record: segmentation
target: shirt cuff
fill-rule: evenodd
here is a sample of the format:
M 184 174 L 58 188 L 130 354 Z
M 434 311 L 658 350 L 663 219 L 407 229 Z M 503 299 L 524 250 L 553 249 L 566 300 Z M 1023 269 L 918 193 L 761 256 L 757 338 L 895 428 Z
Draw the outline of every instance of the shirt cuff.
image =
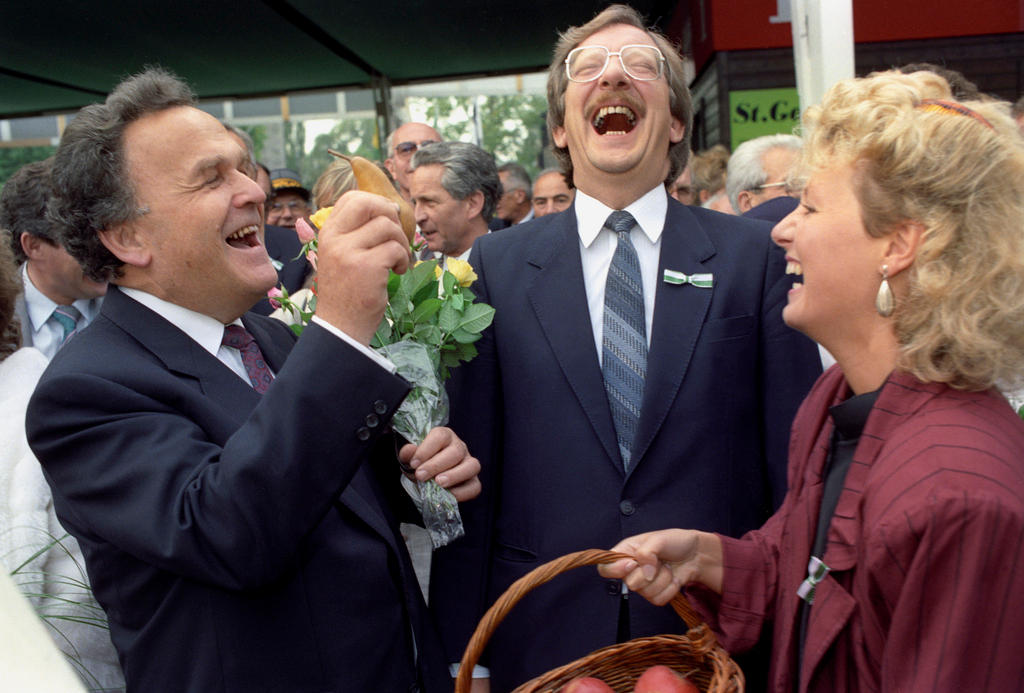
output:
M 396 366 L 388 359 L 375 351 L 353 339 L 341 330 L 332 325 L 318 316 L 314 315 L 311 320 L 316 323 L 341 339 L 351 346 L 364 354 L 392 374 L 396 372 Z
M 488 668 L 476 664 L 473 669 L 472 679 L 489 679 L 490 676 Z M 449 669 L 452 678 L 457 678 L 460 667 L 460 663 L 451 663 Z

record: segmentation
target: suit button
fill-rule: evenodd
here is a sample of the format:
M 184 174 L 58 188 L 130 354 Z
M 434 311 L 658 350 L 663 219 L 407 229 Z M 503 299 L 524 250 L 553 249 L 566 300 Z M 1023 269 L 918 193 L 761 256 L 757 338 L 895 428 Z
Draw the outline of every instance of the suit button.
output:
M 625 516 L 633 515 L 636 511 L 636 506 L 629 500 L 622 500 L 619 506 L 621 514 Z
M 388 411 L 388 406 L 386 402 L 382 400 L 376 400 L 373 404 L 374 411 L 379 415 L 383 415 Z
M 370 414 L 366 416 L 365 421 L 366 426 L 370 428 L 374 428 L 378 426 L 380 422 L 379 417 L 375 414 Z
M 371 434 L 369 429 L 365 427 L 360 427 L 356 433 L 358 439 L 365 442 L 369 439 Z
M 620 585 L 619 581 L 611 580 L 606 581 L 606 592 L 610 595 L 614 596 L 618 595 L 621 591 Z

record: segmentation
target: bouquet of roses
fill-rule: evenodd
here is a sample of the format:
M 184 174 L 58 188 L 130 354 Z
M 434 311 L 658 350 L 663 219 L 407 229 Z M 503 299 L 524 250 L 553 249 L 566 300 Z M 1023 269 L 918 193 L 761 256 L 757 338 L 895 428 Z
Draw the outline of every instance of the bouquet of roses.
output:
M 412 383 L 413 388 L 392 418 L 392 429 L 411 442 L 418 445 L 430 430 L 447 422 L 448 402 L 443 383 L 458 364 L 476 357 L 475 343 L 492 321 L 495 309 L 477 301 L 469 287 L 477 277 L 468 263 L 449 258 L 443 270 L 435 260 L 418 263 L 402 275 L 391 273 L 388 284 L 388 305 L 370 345 L 395 365 L 398 373 Z M 432 480 L 417 483 L 420 498 L 417 504 L 435 548 L 445 545 L 464 533 L 457 502 L 450 492 Z M 315 312 L 315 297 L 304 306 L 297 306 L 283 290 L 274 288 L 271 292 L 271 301 L 291 311 L 300 322 L 292 327 L 299 333 Z M 304 243 L 303 251 L 316 269 L 317 233 L 300 218 L 295 229 Z M 318 212 L 310 218 L 319 227 L 330 212 L 330 208 Z

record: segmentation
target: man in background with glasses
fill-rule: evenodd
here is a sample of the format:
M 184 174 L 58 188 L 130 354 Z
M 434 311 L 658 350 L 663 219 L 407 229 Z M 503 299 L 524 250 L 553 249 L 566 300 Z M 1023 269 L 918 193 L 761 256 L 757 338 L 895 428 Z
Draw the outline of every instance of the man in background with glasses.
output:
M 441 136 L 434 128 L 424 123 L 410 122 L 400 126 L 390 134 L 386 140 L 387 157 L 383 163 L 399 187 L 399 192 L 407 201 L 412 202 L 409 183 L 412 170 L 411 165 L 412 157 L 420 147 L 432 143 L 442 141 Z
M 729 159 L 726 182 L 726 191 L 733 207 L 737 213 L 747 215 L 771 200 L 779 199 L 768 208 L 753 214 L 754 218 L 778 222 L 797 206 L 796 198 L 792 197 L 787 179 L 801 149 L 801 140 L 794 135 L 778 134 L 759 137 L 744 142 L 738 146 Z
M 478 238 L 470 258 L 479 278 L 472 290 L 496 309 L 494 322 L 478 343 L 479 357 L 453 372 L 451 422 L 481 458 L 483 495 L 462 507 L 467 536 L 436 553 L 430 605 L 438 614 L 450 661 L 456 661 L 484 608 L 515 580 L 545 562 L 577 550 L 610 547 L 626 535 L 666 527 L 700 527 L 736 536 L 762 525 L 782 499 L 786 486 L 786 454 L 791 417 L 821 369 L 814 344 L 782 323 L 781 312 L 791 280 L 785 281 L 783 254 L 771 243 L 766 224 L 685 206 L 668 197 L 665 183 L 675 180 L 687 162 L 692 109 L 681 60 L 671 44 L 629 7 L 615 4 L 583 26 L 569 29 L 558 42 L 548 78 L 548 125 L 562 168 L 578 190 L 570 211 L 534 220 L 530 233 L 497 233 Z M 686 630 L 676 614 L 630 597 L 619 582 L 603 579 L 592 569 L 564 574 L 517 604 L 491 638 L 487 661 L 491 691 L 503 691 L 604 646 L 637 637 Z
M 288 228 L 295 228 L 296 222 L 299 218 L 308 216 L 313 211 L 310 204 L 310 192 L 301 182 L 298 174 L 290 169 L 277 169 L 270 172 L 272 191 L 273 195 L 266 203 L 266 224 Z

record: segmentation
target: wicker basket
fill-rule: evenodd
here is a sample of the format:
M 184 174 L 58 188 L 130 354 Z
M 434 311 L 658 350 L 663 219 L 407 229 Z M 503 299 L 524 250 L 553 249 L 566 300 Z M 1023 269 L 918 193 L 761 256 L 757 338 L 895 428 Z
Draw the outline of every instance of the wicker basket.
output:
M 686 676 L 707 693 L 742 693 L 744 686 L 743 673 L 680 593 L 670 602 L 673 608 L 690 628 L 685 635 L 661 635 L 634 639 L 627 642 L 599 649 L 571 663 L 550 671 L 516 688 L 514 693 L 556 693 L 566 684 L 577 677 L 588 676 L 600 678 L 617 693 L 631 693 L 638 678 L 651 666 L 664 665 Z M 472 671 L 494 630 L 515 604 L 532 589 L 573 568 L 611 562 L 629 556 L 611 551 L 587 550 L 566 555 L 538 567 L 512 584 L 481 619 L 464 653 L 455 687 L 455 693 L 469 693 Z

